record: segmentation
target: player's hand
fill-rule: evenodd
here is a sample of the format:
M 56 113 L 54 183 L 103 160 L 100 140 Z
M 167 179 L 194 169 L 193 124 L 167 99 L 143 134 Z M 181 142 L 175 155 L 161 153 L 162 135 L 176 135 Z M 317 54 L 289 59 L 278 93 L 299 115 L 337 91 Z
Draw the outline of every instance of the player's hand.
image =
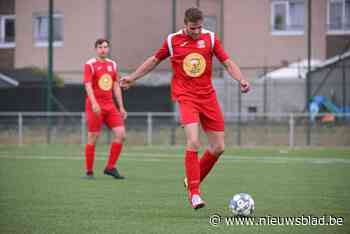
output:
M 240 79 L 240 89 L 242 93 L 246 93 L 249 92 L 250 88 L 250 83 L 246 80 L 242 79 L 241 81 Z
M 121 115 L 124 120 L 127 118 L 127 110 L 126 112 L 125 107 L 124 109 L 123 107 L 119 109 Z
M 125 76 L 121 78 L 119 82 L 120 87 L 124 88 L 122 89 L 127 89 L 131 87 L 134 83 L 135 82 L 134 79 L 130 76 Z
M 100 114 L 101 113 L 101 109 L 98 103 L 92 103 L 92 111 L 96 114 Z

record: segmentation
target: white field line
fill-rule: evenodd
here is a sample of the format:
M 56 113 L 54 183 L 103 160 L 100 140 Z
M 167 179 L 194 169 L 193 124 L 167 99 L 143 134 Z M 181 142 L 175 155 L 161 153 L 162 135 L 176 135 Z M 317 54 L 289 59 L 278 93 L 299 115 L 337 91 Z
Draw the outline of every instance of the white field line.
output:
M 254 157 L 250 156 L 243 156 L 225 155 L 221 157 L 220 161 L 236 162 L 246 162 L 269 163 L 276 163 L 280 164 L 287 163 L 309 163 L 320 164 L 343 163 L 350 164 L 350 159 L 336 158 L 332 157 L 314 158 L 297 157 L 293 156 L 288 157 L 274 156 L 258 156 Z M 184 160 L 182 155 L 173 155 L 158 153 L 133 153 L 122 153 L 121 159 L 127 161 L 158 162 L 173 160 Z M 85 157 L 77 155 L 75 156 L 63 156 L 65 155 L 57 156 L 46 156 L 24 155 L 4 155 L 2 151 L 0 154 L 0 159 L 13 159 L 36 160 L 83 160 Z M 100 156 L 105 154 L 101 152 L 97 152 L 94 160 L 106 160 L 107 156 Z

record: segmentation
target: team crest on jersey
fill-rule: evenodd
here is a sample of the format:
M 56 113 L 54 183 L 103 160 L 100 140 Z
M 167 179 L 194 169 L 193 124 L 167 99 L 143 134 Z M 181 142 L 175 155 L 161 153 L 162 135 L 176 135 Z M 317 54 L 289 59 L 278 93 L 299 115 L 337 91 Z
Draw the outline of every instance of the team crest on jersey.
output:
M 107 69 L 107 71 L 112 72 L 112 66 L 108 66 Z
M 203 40 L 199 40 L 197 43 L 197 48 L 205 48 L 205 41 Z
M 102 75 L 98 82 L 98 85 L 102 90 L 107 91 L 111 90 L 112 86 L 112 78 L 109 74 L 106 74 Z
M 191 53 L 187 55 L 183 61 L 183 69 L 187 75 L 194 78 L 197 77 L 201 76 L 204 72 L 206 67 L 206 61 L 204 57 L 201 54 L 197 53 Z

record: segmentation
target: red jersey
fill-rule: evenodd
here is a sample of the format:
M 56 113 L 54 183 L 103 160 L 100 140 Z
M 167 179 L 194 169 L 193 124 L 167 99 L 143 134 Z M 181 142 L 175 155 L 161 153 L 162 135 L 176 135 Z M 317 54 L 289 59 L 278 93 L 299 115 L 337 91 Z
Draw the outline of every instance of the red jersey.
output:
M 91 82 L 95 97 L 97 101 L 100 105 L 105 105 L 114 104 L 113 97 L 113 86 L 117 79 L 117 66 L 115 61 L 109 59 L 103 60 L 97 60 L 96 58 L 92 58 L 85 63 L 84 68 L 84 84 Z M 87 102 L 89 99 L 87 95 Z
M 155 55 L 157 59 L 162 60 L 170 56 L 170 58 L 173 70 L 173 75 L 171 87 L 172 97 L 173 100 L 178 100 L 187 97 L 198 99 L 205 96 L 209 96 L 215 93 L 211 80 L 212 72 L 212 58 L 214 54 L 220 62 L 223 62 L 229 58 L 217 37 L 214 33 L 204 29 L 202 29 L 199 39 L 194 39 L 189 36 L 182 30 L 176 33 L 169 35 Z

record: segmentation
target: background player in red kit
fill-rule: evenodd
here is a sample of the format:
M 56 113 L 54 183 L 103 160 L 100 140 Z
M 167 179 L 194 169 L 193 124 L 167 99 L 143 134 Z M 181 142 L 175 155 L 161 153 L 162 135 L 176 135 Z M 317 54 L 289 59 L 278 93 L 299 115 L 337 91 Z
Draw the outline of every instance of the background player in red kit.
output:
M 225 67 L 231 77 L 239 82 L 242 92 L 248 92 L 250 88 L 249 82 L 244 79 L 238 67 L 229 57 L 222 47 L 220 42 L 215 34 L 202 28 L 203 22 L 203 16 L 201 11 L 196 8 L 189 8 L 185 13 L 184 24 L 184 29 L 167 37 L 162 46 L 155 55 L 149 58 L 132 74 L 121 79 L 121 87 L 128 88 L 138 79 L 142 77 L 156 67 L 161 61 L 170 56 L 173 71 L 173 75 L 171 87 L 172 99 L 178 102 L 180 111 L 181 121 L 185 131 L 186 137 L 185 167 L 188 196 L 191 206 L 195 209 L 203 207 L 205 203 L 200 196 L 200 184 L 213 167 L 217 160 L 224 150 L 224 117 L 217 100 L 216 94 L 211 82 L 212 66 L 212 58 L 214 54 Z M 201 125 L 207 136 L 209 144 L 208 148 L 200 159 L 198 159 L 198 151 L 200 146 L 199 137 L 199 124 Z
M 109 175 L 117 179 L 125 179 L 122 175 L 121 176 L 116 168 L 116 163 L 120 155 L 122 149 L 122 145 L 125 137 L 124 119 L 128 116 L 123 104 L 122 94 L 118 80 L 118 72 L 116 62 L 107 58 L 109 50 L 109 41 L 105 39 L 98 39 L 95 43 L 95 48 L 97 57 L 91 59 L 84 64 L 84 83 L 87 95 L 86 100 L 86 105 L 85 110 L 87 119 L 88 133 L 88 141 L 85 147 L 85 158 L 86 174 L 88 178 L 93 178 L 93 170 L 95 147 L 103 122 L 112 130 L 114 136 L 111 144 L 108 161 L 103 174 Z M 114 103 L 113 96 L 114 92 L 118 107 L 118 110 Z

